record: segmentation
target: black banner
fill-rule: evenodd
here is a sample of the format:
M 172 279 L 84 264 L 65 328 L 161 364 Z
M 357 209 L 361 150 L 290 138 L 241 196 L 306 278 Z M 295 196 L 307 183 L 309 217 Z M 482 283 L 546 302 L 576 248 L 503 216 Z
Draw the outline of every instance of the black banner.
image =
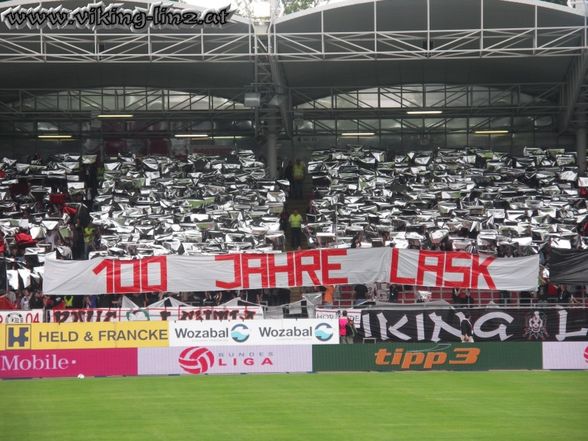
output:
M 555 283 L 573 284 L 580 285 L 584 285 L 588 284 L 588 250 L 574 250 L 560 249 L 552 248 L 549 266 L 550 280 Z
M 0 295 L 6 293 L 7 285 L 7 269 L 6 260 L 2 257 L 0 257 Z
M 460 325 L 466 314 L 470 314 L 473 328 L 474 341 L 561 341 L 588 340 L 588 310 L 581 308 L 561 308 L 505 309 L 501 308 L 485 309 L 439 309 L 373 309 L 362 311 L 358 333 L 361 338 L 373 338 L 378 342 L 454 342 L 461 341 Z

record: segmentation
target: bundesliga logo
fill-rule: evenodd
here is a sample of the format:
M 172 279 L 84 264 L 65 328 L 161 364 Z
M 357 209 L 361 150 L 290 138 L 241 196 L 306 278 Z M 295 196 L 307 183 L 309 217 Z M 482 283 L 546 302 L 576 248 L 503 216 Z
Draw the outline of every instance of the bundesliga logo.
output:
M 251 372 L 261 367 L 268 366 L 274 366 L 273 353 L 269 352 L 260 352 L 256 353 L 252 352 L 217 352 L 215 356 L 212 351 L 207 348 L 201 347 L 191 347 L 183 350 L 180 355 L 178 361 L 180 367 L 187 373 L 196 375 L 201 374 L 206 374 L 211 368 L 215 367 L 217 371 L 236 372 Z
M 202 374 L 207 372 L 214 364 L 215 359 L 213 353 L 207 348 L 192 347 L 186 349 L 181 353 L 178 361 L 181 368 L 188 373 L 193 374 Z

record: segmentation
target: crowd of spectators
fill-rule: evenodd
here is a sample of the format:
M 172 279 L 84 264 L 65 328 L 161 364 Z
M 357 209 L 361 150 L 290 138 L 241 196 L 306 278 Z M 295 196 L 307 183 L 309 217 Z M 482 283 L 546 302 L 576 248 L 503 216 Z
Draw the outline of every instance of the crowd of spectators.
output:
M 42 161 L 37 155 L 22 162 L 5 158 L 0 163 L 0 249 L 1 261 L 0 278 L 3 286 L 7 287 L 6 293 L 0 298 L 0 309 L 24 309 L 53 308 L 57 309 L 74 306 L 83 307 L 82 297 L 55 297 L 43 296 L 41 290 L 44 262 L 46 258 L 73 259 L 83 259 L 88 257 L 90 251 L 100 247 L 100 228 L 93 224 L 89 215 L 98 186 L 99 170 L 95 155 L 78 156 L 60 155 L 49 161 Z
M 283 249 L 284 239 L 279 219 L 288 185 L 265 179 L 264 164 L 256 161 L 252 151 L 241 151 L 225 157 L 192 155 L 182 160 L 175 160 L 168 157 L 137 157 L 133 155 L 101 158 L 96 155 L 57 155 L 45 160 L 33 157 L 21 162 L 4 157 L 0 163 L 0 251 L 2 264 L 0 286 L 7 286 L 6 294 L 0 296 L 0 309 L 110 307 L 120 305 L 120 297 L 115 295 L 91 296 L 43 296 L 41 292 L 44 260 L 48 258 L 65 259 L 86 259 L 101 256 L 126 257 L 151 255 L 212 253 L 249 249 L 264 251 Z M 219 304 L 238 295 L 253 300 L 271 301 L 277 296 L 272 293 L 241 294 L 220 292 L 182 294 L 196 304 Z M 134 299 L 141 307 L 160 299 L 167 293 L 153 293 L 138 296 Z
M 588 226 L 586 186 L 577 172 L 574 156 L 557 149 L 548 150 L 528 149 L 522 157 L 476 150 L 441 150 L 390 156 L 383 152 L 362 148 L 316 151 L 307 167 L 299 160 L 280 169 L 283 180 L 266 180 L 263 163 L 256 160 L 252 151 L 240 151 L 225 158 L 193 155 L 180 161 L 165 157 L 120 156 L 102 159 L 94 155 L 57 155 L 45 161 L 35 156 L 21 162 L 5 158 L 0 162 L 0 254 L 5 268 L 7 292 L 0 297 L 0 309 L 20 309 L 118 306 L 119 296 L 43 296 L 41 289 L 44 259 L 85 259 L 100 256 L 126 257 L 146 255 L 211 253 L 246 250 L 284 250 L 284 232 L 288 219 L 282 218 L 287 191 L 293 199 L 301 199 L 301 178 L 310 173 L 315 193 L 301 227 L 309 246 L 392 247 L 493 253 L 502 258 L 540 253 L 541 264 L 548 267 L 551 247 L 586 249 Z M 217 305 L 237 297 L 253 303 L 276 304 L 290 296 L 278 291 L 186 293 L 179 296 L 194 304 Z M 573 303 L 577 297 L 578 288 L 550 284 L 547 272 L 542 273 L 541 286 L 537 293 L 519 293 L 520 300 Z M 142 307 L 161 299 L 164 293 L 136 295 L 133 301 Z M 466 291 L 454 295 L 454 303 L 472 303 Z M 398 298 L 399 289 L 391 289 L 390 301 Z M 500 293 L 500 302 L 506 304 L 511 295 Z M 355 299 L 366 299 L 366 292 L 356 292 Z M 298 237 L 294 249 L 302 245 Z
M 548 269 L 552 248 L 588 249 L 588 179 L 579 175 L 575 155 L 560 149 L 526 148 L 521 156 L 476 149 L 461 149 L 425 151 L 396 155 L 362 146 L 315 151 L 307 167 L 313 181 L 314 196 L 307 214 L 308 221 L 303 227 L 309 246 L 388 247 L 493 254 L 498 257 L 507 258 L 539 254 L 541 266 L 541 289 L 530 296 L 540 301 L 557 297 L 542 294 L 550 285 Z M 575 293 L 583 292 L 584 287 L 565 288 Z M 457 303 L 472 297 L 459 293 Z
M 417 152 L 391 156 L 381 151 L 359 148 L 323 150 L 314 152 L 308 168 L 313 180 L 315 197 L 310 206 L 306 231 L 311 243 L 322 245 L 334 241 L 356 247 L 391 245 L 398 248 L 477 251 L 504 257 L 514 257 L 540 253 L 547 259 L 550 247 L 588 249 L 587 180 L 579 176 L 574 155 L 560 149 L 544 150 L 527 148 L 522 156 L 470 149 Z

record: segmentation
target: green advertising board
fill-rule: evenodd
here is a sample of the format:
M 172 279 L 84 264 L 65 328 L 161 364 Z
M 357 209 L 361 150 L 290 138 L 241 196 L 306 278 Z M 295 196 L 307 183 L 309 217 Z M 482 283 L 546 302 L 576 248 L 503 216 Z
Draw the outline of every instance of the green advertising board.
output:
M 386 343 L 344 345 L 321 345 L 313 346 L 313 371 L 392 371 L 415 370 L 479 370 L 502 369 L 542 369 L 542 348 L 540 342 L 485 342 L 483 343 L 418 343 L 408 344 Z

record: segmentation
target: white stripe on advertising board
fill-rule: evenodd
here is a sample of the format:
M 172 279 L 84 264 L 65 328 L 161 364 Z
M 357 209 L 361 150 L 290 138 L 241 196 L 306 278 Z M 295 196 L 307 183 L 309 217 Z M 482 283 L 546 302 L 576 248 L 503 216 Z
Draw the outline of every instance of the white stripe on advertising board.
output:
M 308 345 L 268 346 L 246 346 L 235 345 L 231 346 L 205 346 L 162 348 L 140 348 L 138 355 L 138 375 L 159 375 L 182 374 L 187 375 L 212 374 L 308 372 L 312 371 L 312 346 Z
M 542 347 L 543 353 L 543 369 L 563 369 L 588 370 L 588 342 L 583 342 L 544 342 Z
M 39 323 L 43 321 L 43 309 L 35 309 L 33 310 L 20 310 L 0 311 L 0 324 L 7 324 L 30 323 Z
M 210 345 L 216 346 L 241 344 L 252 345 L 335 344 L 339 343 L 338 321 L 334 319 L 283 319 L 281 320 L 255 320 L 238 322 L 214 321 L 189 322 L 185 321 L 170 322 L 170 346 L 182 347 Z
M 346 310 L 348 317 L 352 319 L 358 328 L 361 321 L 361 317 L 362 311 L 366 311 L 363 309 L 348 309 L 343 308 L 339 309 L 327 308 L 315 308 L 316 319 L 325 319 L 330 318 L 337 319 L 342 315 L 342 311 Z

